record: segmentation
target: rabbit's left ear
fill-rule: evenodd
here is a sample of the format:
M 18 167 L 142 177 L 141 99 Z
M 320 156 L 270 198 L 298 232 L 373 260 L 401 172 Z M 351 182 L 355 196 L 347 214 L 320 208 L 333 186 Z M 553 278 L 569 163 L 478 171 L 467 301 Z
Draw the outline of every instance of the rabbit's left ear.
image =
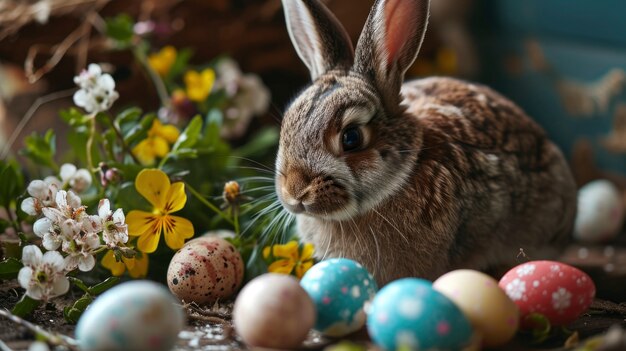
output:
M 318 0 L 282 0 L 288 31 L 292 42 L 298 54 L 309 70 L 313 80 L 330 70 L 335 69 L 349 70 L 352 65 L 354 58 L 354 50 L 348 34 L 330 10 Z
M 384 98 L 393 98 L 388 103 L 395 104 L 395 100 L 399 100 L 400 88 L 406 71 L 412 64 L 416 58 L 425 35 L 428 19 L 430 0 L 377 0 L 370 13 L 356 47 L 354 70 L 368 76 L 373 79 L 375 84 Z

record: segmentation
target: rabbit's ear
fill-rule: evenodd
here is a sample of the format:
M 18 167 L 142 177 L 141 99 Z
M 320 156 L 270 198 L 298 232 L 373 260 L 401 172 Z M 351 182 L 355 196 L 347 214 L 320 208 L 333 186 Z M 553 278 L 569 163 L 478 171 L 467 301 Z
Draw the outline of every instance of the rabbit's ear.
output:
M 399 92 L 406 71 L 414 61 L 422 43 L 427 26 L 430 0 L 377 0 L 370 13 L 356 47 L 356 58 L 354 70 L 372 78 L 383 97 L 385 103 L 394 104 L 399 103 Z
M 331 11 L 318 0 L 282 0 L 288 31 L 292 42 L 298 54 L 310 71 L 312 80 L 332 69 L 340 69 L 349 70 L 354 60 L 354 50 L 348 34 Z

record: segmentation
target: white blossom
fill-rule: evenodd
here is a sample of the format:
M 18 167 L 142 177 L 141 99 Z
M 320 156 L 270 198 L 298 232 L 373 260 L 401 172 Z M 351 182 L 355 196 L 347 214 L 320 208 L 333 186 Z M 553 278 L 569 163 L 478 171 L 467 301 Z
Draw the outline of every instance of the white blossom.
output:
M 69 163 L 61 165 L 60 171 L 60 175 L 62 182 L 63 186 L 68 185 L 75 191 L 79 193 L 83 192 L 91 186 L 92 181 L 92 177 L 88 170 L 83 168 L 79 169 L 74 165 Z
M 86 272 L 92 270 L 95 265 L 94 251 L 100 246 L 100 240 L 97 234 L 93 233 L 87 234 L 77 234 L 78 237 L 74 240 L 70 242 L 63 242 L 63 251 L 69 253 L 65 258 L 65 269 L 69 271 L 73 270 L 77 268 L 82 271 Z
M 65 264 L 63 258 L 59 252 L 55 251 L 48 251 L 44 255 L 36 245 L 29 245 L 23 248 L 22 261 L 24 267 L 19 271 L 18 278 L 19 283 L 26 291 L 26 295 L 36 300 L 44 300 L 64 294 L 69 290 L 69 282 L 64 273 Z
M 99 65 L 95 64 L 90 64 L 87 70 L 83 70 L 79 75 L 74 77 L 74 81 L 80 88 L 73 96 L 74 103 L 78 106 L 83 108 L 89 113 L 96 113 L 108 110 L 119 96 L 115 90 L 115 82 L 109 74 L 103 73 Z
M 257 75 L 251 74 L 242 74 L 236 62 L 230 59 L 223 59 L 216 65 L 216 70 L 218 78 L 216 85 L 224 90 L 230 99 L 230 105 L 226 107 L 224 126 L 222 130 L 226 137 L 237 137 L 242 135 L 246 130 L 253 116 L 258 115 L 265 112 L 269 106 L 270 100 L 270 92 Z
M 114 213 L 110 208 L 110 203 L 108 199 L 103 199 L 99 201 L 98 214 L 102 222 L 102 237 L 105 243 L 111 248 L 115 247 L 128 241 L 128 228 L 125 222 L 125 216 L 122 209 L 118 208 Z
M 47 181 L 37 180 L 32 180 L 27 187 L 27 192 L 31 196 L 22 201 L 20 208 L 26 213 L 33 216 L 40 215 L 44 207 L 55 206 L 56 197 L 58 190 L 58 186 L 55 184 Z

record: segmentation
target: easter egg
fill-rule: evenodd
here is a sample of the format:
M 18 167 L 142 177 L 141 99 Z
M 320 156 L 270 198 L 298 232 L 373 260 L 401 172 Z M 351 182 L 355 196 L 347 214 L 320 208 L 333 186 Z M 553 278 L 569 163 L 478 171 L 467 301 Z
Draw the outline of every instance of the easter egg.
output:
M 167 273 L 167 283 L 172 293 L 180 299 L 187 302 L 206 303 L 211 303 L 217 300 L 231 297 L 240 287 L 244 274 L 244 263 L 239 253 L 232 244 L 221 238 L 214 236 L 203 236 L 187 242 L 172 258 Z
M 313 300 L 317 311 L 317 320 L 314 328 L 325 335 L 334 337 L 343 336 L 362 328 L 366 320 L 366 316 L 363 308 L 365 304 L 373 298 L 377 290 L 377 285 L 371 274 L 360 264 L 352 260 L 341 258 L 324 260 L 310 268 L 301 279 L 300 284 Z
M 176 300 L 164 286 L 153 282 L 137 280 L 124 283 L 112 288 L 96 298 L 79 319 L 75 333 L 81 350 L 93 351 L 106 350 L 170 350 L 175 344 L 178 334 L 184 326 L 184 313 Z
M 578 193 L 578 210 L 575 222 L 575 226 L 574 235 L 577 240 L 594 243 L 606 241 L 616 236 L 623 227 L 624 217 L 624 206 L 620 192 L 614 184 L 607 180 L 597 180 L 589 183 L 582 187 Z
M 294 277 L 287 275 L 268 273 L 251 280 L 240 292 L 235 302 L 233 312 L 233 320 L 236 331 L 249 346 L 269 348 L 288 349 L 297 349 L 305 339 L 315 320 L 315 308 L 310 298 Z
M 504 292 L 498 285 L 497 281 L 491 277 L 481 272 L 465 269 L 463 270 L 456 270 L 443 275 L 433 283 L 433 288 L 443 294 L 456 304 L 470 321 L 475 330 L 482 335 L 484 345 L 490 347 L 503 345 L 513 338 L 518 328 L 519 318 L 519 311 L 517 306 Z
M 562 263 L 551 261 L 532 261 L 517 266 L 510 270 L 501 278 L 499 285 L 509 297 L 519 308 L 523 327 L 530 327 L 524 317 L 532 313 L 538 313 L 544 315 L 554 326 L 566 325 L 572 322 L 590 306 L 595 295 L 595 285 L 588 275 L 576 268 Z
M 373 300 L 368 311 L 367 326 L 370 335 L 375 343 L 386 350 L 423 350 L 434 349 L 459 350 L 471 344 L 473 331 L 470 323 L 457 306 L 443 294 L 434 289 L 429 281 L 415 278 L 406 278 L 392 282 L 381 289 Z

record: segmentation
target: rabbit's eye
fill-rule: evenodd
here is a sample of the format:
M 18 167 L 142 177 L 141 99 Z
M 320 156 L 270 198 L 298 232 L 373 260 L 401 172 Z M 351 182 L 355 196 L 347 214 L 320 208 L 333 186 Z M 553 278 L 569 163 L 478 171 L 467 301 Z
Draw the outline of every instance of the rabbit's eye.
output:
M 363 138 L 361 131 L 358 126 L 352 126 L 345 129 L 342 134 L 342 145 L 344 152 L 356 150 L 362 146 Z

